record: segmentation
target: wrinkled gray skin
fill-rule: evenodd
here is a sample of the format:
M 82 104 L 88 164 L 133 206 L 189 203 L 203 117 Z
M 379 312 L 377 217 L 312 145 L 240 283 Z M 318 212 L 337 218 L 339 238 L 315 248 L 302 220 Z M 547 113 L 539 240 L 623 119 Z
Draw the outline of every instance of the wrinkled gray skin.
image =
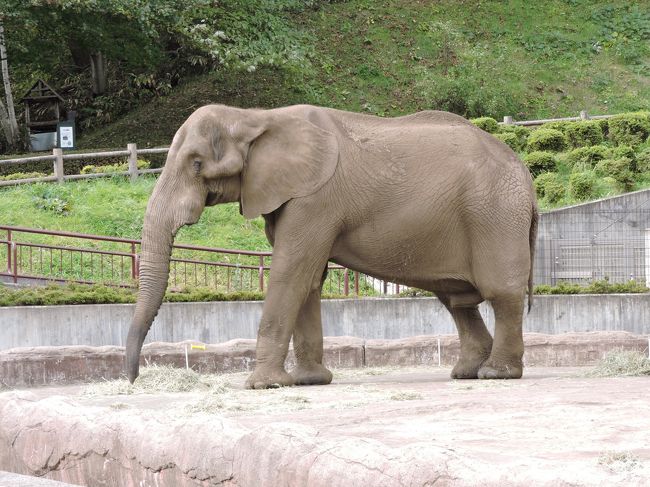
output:
M 239 201 L 246 219 L 263 215 L 273 252 L 269 284 L 258 334 L 256 368 L 245 383 L 250 389 L 278 385 L 330 383 L 333 375 L 322 364 L 323 349 L 320 301 L 322 281 L 328 260 L 375 277 L 435 292 L 452 315 L 460 335 L 461 357 L 451 373 L 454 378 L 519 378 L 522 374 L 522 322 L 526 291 L 531 285 L 537 210 L 530 174 L 507 146 L 459 116 L 434 110 L 397 118 L 382 118 L 305 105 L 269 110 L 240 109 L 210 104 L 195 111 L 175 134 L 165 167 L 149 201 L 143 230 L 139 296 L 127 341 L 127 373 L 132 383 L 138 375 L 141 346 L 161 303 L 167 285 L 171 247 L 178 228 L 198 221 L 205 206 Z M 491 302 L 496 317 L 494 338 L 489 334 L 476 306 L 486 299 Z M 289 375 L 283 366 L 292 337 L 298 366 Z

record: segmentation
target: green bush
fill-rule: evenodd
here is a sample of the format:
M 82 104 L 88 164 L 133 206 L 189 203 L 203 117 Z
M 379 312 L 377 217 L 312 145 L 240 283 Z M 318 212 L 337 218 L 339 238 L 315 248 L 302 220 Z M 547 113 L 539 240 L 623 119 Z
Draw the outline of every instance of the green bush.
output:
M 638 145 L 645 141 L 650 136 L 650 118 L 648 113 L 629 113 L 615 116 L 609 119 L 609 139 L 616 145 L 622 145 L 622 144 L 634 146 Z
M 566 192 L 565 187 L 560 177 L 557 173 L 549 172 L 541 174 L 535 178 L 534 183 L 537 195 L 541 198 L 543 198 L 550 203 L 555 203 L 561 200 L 565 196 Z
M 603 143 L 604 137 L 602 129 L 600 125 L 597 121 L 580 121 L 569 124 L 564 132 L 568 139 L 571 146 L 576 147 L 595 146 Z
M 495 134 L 499 131 L 499 127 L 498 122 L 494 118 L 488 117 L 482 117 L 469 120 L 475 125 L 481 129 L 489 133 Z
M 514 125 L 501 125 L 499 129 L 499 134 L 513 133 L 517 138 L 516 151 L 520 152 L 523 151 L 526 146 L 528 138 L 531 132 L 530 130 L 520 126 Z
M 525 155 L 523 159 L 524 164 L 528 167 L 532 175 L 536 176 L 544 172 L 553 172 L 556 168 L 556 159 L 554 153 L 543 151 L 535 151 Z
M 115 173 L 122 172 L 127 172 L 129 169 L 128 161 L 127 163 L 115 164 L 110 164 L 98 166 L 96 165 L 88 165 L 84 166 L 81 170 L 81 174 Z M 137 162 L 137 166 L 139 170 L 146 169 L 150 169 L 150 162 L 145 160 L 140 160 L 140 158 Z
M 637 172 L 646 172 L 650 171 L 650 147 L 643 149 L 640 153 L 636 155 L 636 164 L 635 164 Z
M 493 134 L 496 138 L 500 140 L 510 147 L 512 150 L 517 151 L 521 150 L 521 144 L 516 134 L 507 132 L 505 133 L 501 133 Z
M 12 173 L 4 176 L 0 176 L 0 181 L 19 180 L 23 179 L 36 178 L 40 178 L 50 176 L 52 175 L 39 172 L 18 172 L 16 173 Z
M 593 145 L 595 146 L 577 148 L 569 152 L 566 157 L 567 163 L 572 167 L 579 170 L 585 170 L 593 167 L 596 162 L 610 157 L 611 151 L 608 147 L 600 145 Z
M 575 122 L 565 121 L 556 121 L 554 122 L 548 122 L 540 126 L 540 129 L 546 129 L 557 130 L 563 133 L 567 131 L 569 126 Z
M 593 171 L 598 175 L 604 177 L 608 176 L 613 178 L 618 182 L 622 184 L 626 190 L 630 189 L 634 182 L 632 170 L 632 161 L 627 158 L 621 158 L 617 159 L 605 159 L 598 162 Z
M 644 284 L 633 280 L 622 283 L 610 283 L 608 279 L 605 279 L 592 282 L 586 285 L 582 285 L 573 283 L 559 282 L 556 286 L 546 285 L 541 285 L 535 286 L 534 290 L 535 294 L 607 294 L 630 293 L 646 293 L 650 291 Z
M 558 130 L 541 128 L 532 132 L 528 139 L 527 146 L 528 151 L 542 151 L 561 152 L 567 149 L 568 143 L 566 136 Z
M 574 199 L 582 201 L 590 199 L 595 196 L 596 182 L 597 180 L 593 171 L 584 171 L 572 173 L 569 178 L 569 192 Z
M 609 134 L 609 120 L 607 119 L 599 119 L 594 121 L 599 124 L 600 127 L 603 134 L 603 136 L 607 138 Z

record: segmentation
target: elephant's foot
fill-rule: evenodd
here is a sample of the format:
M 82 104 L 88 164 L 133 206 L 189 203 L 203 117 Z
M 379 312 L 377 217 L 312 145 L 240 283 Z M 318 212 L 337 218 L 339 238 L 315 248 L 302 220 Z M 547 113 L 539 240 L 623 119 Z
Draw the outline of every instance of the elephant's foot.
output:
M 508 362 L 496 361 L 490 358 L 478 369 L 478 379 L 518 379 L 522 377 L 523 367 L 521 360 L 513 360 Z
M 247 378 L 245 385 L 246 389 L 260 389 L 275 388 L 294 385 L 294 378 L 285 371 L 282 367 L 276 368 L 260 367 L 256 367 L 252 374 Z
M 451 379 L 477 379 L 479 370 L 486 359 L 488 354 L 469 358 L 461 357 L 452 370 L 451 375 Z
M 333 376 L 331 372 L 321 364 L 310 364 L 306 366 L 298 365 L 291 371 L 291 375 L 294 379 L 296 385 L 322 385 L 331 383 Z

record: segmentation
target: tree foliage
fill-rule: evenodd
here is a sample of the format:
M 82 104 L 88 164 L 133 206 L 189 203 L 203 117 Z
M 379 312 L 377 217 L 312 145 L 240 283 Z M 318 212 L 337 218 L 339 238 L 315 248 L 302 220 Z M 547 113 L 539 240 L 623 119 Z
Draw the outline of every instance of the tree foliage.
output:
M 282 66 L 302 66 L 310 56 L 303 34 L 287 18 L 288 14 L 312 6 L 315 2 L 292 0 L 266 1 L 262 0 L 0 0 L 0 19 L 5 26 L 11 68 L 18 73 L 19 81 L 14 89 L 20 95 L 39 77 L 44 77 L 54 86 L 61 89 L 71 108 L 81 110 L 82 128 L 89 126 L 88 120 L 105 123 L 131 108 L 134 100 L 165 94 L 186 75 L 214 69 L 239 69 L 251 71 L 262 65 Z M 90 58 L 98 53 L 108 62 L 109 96 L 91 97 Z

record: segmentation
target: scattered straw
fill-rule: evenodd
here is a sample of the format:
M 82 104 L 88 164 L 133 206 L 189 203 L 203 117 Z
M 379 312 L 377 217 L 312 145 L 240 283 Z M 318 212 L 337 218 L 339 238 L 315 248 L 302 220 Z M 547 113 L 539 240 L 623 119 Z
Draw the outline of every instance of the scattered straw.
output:
M 396 401 L 417 400 L 424 399 L 420 393 L 408 391 L 404 391 L 402 392 L 398 392 L 391 395 L 389 399 Z
M 629 471 L 639 466 L 640 466 L 640 459 L 633 454 L 627 451 L 607 451 L 602 453 L 601 453 L 598 459 L 598 464 L 605 467 L 614 472 L 620 472 Z
M 228 386 L 215 375 L 201 375 L 191 369 L 179 368 L 168 365 L 159 365 L 153 364 L 141 369 L 141 373 L 133 385 L 124 379 L 94 383 L 85 388 L 82 394 L 91 396 L 98 395 L 124 395 L 150 393 L 165 393 L 217 390 L 223 389 Z
M 616 350 L 606 354 L 604 358 L 597 364 L 593 370 L 589 371 L 586 375 L 590 377 L 607 377 L 630 376 L 639 376 L 650 375 L 650 360 L 643 354 L 639 352 L 633 351 Z

